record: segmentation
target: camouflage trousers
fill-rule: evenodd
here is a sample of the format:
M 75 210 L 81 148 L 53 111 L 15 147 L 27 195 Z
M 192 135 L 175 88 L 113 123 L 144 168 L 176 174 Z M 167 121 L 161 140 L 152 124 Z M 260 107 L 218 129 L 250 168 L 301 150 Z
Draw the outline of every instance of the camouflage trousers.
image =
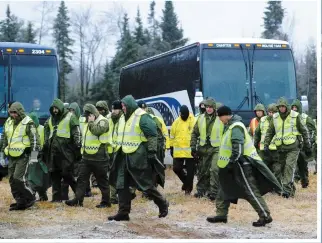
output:
M 197 177 L 198 179 L 197 185 L 196 185 L 198 193 L 201 195 L 211 195 L 215 197 L 217 195 L 218 191 L 219 184 L 218 173 L 219 169 L 217 165 L 218 157 L 219 153 L 217 152 L 213 152 L 211 153 L 207 153 L 203 155 L 199 164 L 199 169 Z
M 252 171 L 252 167 L 249 165 L 242 165 L 238 164 L 241 175 L 240 181 L 242 182 L 241 188 L 243 188 L 243 199 L 247 200 L 258 214 L 260 218 L 268 217 L 271 214 L 268 207 L 258 188 L 257 183 Z M 228 217 L 228 212 L 230 205 L 230 200 L 224 200 L 224 193 L 220 187 L 218 195 L 216 199 L 216 216 L 224 217 Z
M 267 154 L 262 150 L 260 150 L 258 154 L 260 154 L 259 155 L 267 166 L 272 172 L 278 180 L 279 181 L 281 181 L 281 171 L 279 159 L 279 155 L 277 151 L 278 150 L 269 150 L 269 153 Z
M 302 180 L 301 181 L 302 186 L 310 184 L 309 183 L 309 179 L 308 162 L 309 158 L 305 155 L 304 151 L 301 151 L 299 154 L 297 162 L 297 168 L 295 178 L 296 181 Z
M 297 166 L 297 162 L 300 151 L 301 150 L 292 150 L 290 151 L 278 151 L 279 159 L 279 163 L 277 169 L 279 174 L 280 172 L 281 176 L 281 183 L 284 190 L 286 192 L 291 196 L 294 196 L 295 194 L 296 189 L 294 183 L 294 179 Z

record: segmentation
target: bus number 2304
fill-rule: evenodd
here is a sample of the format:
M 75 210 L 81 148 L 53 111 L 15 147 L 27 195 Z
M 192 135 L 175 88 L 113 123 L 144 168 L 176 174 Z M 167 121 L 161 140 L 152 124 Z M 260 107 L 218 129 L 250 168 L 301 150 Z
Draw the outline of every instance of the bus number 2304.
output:
M 32 49 L 32 54 L 45 54 L 45 51 L 43 50 Z

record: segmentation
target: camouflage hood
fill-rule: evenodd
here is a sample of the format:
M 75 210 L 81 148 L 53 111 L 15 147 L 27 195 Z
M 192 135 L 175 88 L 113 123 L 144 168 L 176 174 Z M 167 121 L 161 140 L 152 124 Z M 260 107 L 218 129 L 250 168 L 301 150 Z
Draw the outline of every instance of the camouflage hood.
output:
M 268 104 L 267 111 L 274 112 L 278 112 L 278 109 L 275 103 L 273 103 L 269 105 Z
M 38 128 L 39 124 L 39 120 L 37 114 L 33 112 L 32 111 L 29 115 L 29 116 L 33 121 L 35 125 L 36 128 Z
M 264 112 L 264 116 L 266 116 L 266 110 L 264 105 L 259 103 L 259 104 L 256 105 L 254 109 L 255 114 L 256 112 L 257 111 L 263 111 Z
M 100 114 L 96 108 L 93 104 L 85 104 L 83 110 L 84 114 L 86 112 L 88 112 L 95 115 L 96 119 Z
M 203 103 L 204 104 L 206 105 L 204 106 L 209 106 L 214 108 L 215 110 L 216 108 L 216 101 L 212 98 L 208 98 L 204 100 Z
M 137 103 L 132 95 L 128 95 L 126 96 L 121 100 L 124 105 L 126 106 L 126 110 L 125 119 L 127 120 L 132 114 L 135 110 L 139 108 L 139 105 L 138 107 Z
M 53 109 L 53 107 L 56 107 L 59 111 L 58 115 L 59 117 L 66 114 L 68 112 L 66 108 L 65 110 L 64 103 L 59 99 L 58 98 L 54 99 L 54 100 L 49 110 L 50 110 L 51 115 L 54 116 Z
M 286 99 L 283 97 L 282 97 L 279 99 L 278 100 L 276 104 L 277 108 L 280 106 L 286 106 L 287 107 L 287 111 L 290 111 L 290 109 L 287 99 Z
M 98 101 L 95 106 L 97 107 L 95 108 L 101 108 L 105 110 L 106 112 L 105 116 L 106 115 L 108 115 L 110 113 L 107 102 L 105 101 Z
M 291 109 L 294 105 L 295 106 L 297 107 L 297 112 L 301 114 L 302 112 L 302 103 L 299 101 L 301 100 L 295 99 L 291 105 Z
M 75 102 L 74 102 L 69 105 L 69 109 L 73 109 L 75 111 L 75 115 L 77 118 L 78 120 L 80 117 L 81 113 L 79 105 Z
M 21 119 L 21 120 L 25 118 L 26 115 L 25 112 L 23 105 L 19 102 L 15 102 L 10 106 L 9 111 L 9 112 L 12 111 L 17 112 L 17 113 Z

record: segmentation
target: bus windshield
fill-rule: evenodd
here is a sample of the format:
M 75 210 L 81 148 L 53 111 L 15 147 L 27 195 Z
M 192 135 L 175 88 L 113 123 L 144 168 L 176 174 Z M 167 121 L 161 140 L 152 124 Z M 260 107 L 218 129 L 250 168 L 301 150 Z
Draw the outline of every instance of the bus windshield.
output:
M 202 64 L 202 72 L 203 94 L 204 97 L 213 97 L 217 101 L 222 103 L 234 109 L 236 109 L 242 102 L 247 95 L 247 89 L 248 89 L 246 77 L 249 77 L 248 72 L 245 66 L 245 62 L 247 59 L 247 52 L 244 59 L 242 49 L 203 49 Z M 249 109 L 247 101 L 240 110 L 245 110 Z
M 290 50 L 275 49 L 271 49 L 259 50 L 257 48 L 254 52 L 253 64 L 253 90 L 256 91 L 257 96 L 260 98 L 257 103 L 261 102 L 268 106 L 271 103 L 275 103 L 277 99 L 283 96 L 290 101 L 296 98 L 296 80 L 294 63 L 292 54 Z M 250 54 L 253 53 L 250 49 Z
M 11 56 L 11 99 L 16 100 L 22 103 L 26 111 L 29 112 L 33 111 L 36 112 L 39 118 L 46 118 L 49 114 L 49 108 L 52 103 L 53 99 L 57 97 L 58 75 L 58 71 L 57 60 L 55 56 L 42 56 L 20 55 Z

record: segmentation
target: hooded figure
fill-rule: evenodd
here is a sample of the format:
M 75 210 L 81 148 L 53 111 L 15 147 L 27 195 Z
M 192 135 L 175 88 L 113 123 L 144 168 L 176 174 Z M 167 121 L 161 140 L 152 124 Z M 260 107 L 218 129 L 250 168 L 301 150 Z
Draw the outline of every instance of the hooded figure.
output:
M 217 164 L 219 148 L 224 127 L 224 126 L 217 116 L 216 111 L 216 101 L 212 98 L 207 98 L 204 102 L 206 108 L 206 112 L 198 117 L 198 120 L 195 125 L 192 134 L 190 143 L 191 147 L 192 155 L 197 161 L 200 160 L 198 171 L 197 191 L 194 196 L 198 198 L 207 196 L 210 200 L 214 201 L 218 192 L 218 168 Z
M 84 126 L 82 148 L 82 162 L 80 165 L 80 171 L 77 183 L 77 187 L 74 199 L 64 202 L 69 206 L 83 206 L 83 202 L 86 190 L 91 173 L 93 173 L 97 181 L 98 186 L 102 194 L 102 198 L 100 204 L 95 207 L 102 208 L 111 207 L 110 198 L 110 192 L 108 178 L 109 157 L 107 153 L 107 149 L 109 125 L 107 118 L 100 114 L 94 105 L 90 104 L 86 104 L 83 109 L 87 122 Z
M 269 154 L 269 146 L 273 138 L 274 137 L 276 147 L 278 152 L 279 162 L 279 168 L 276 168 L 278 174 L 281 174 L 282 185 L 285 192 L 286 191 L 285 198 L 292 197 L 295 195 L 294 174 L 296 169 L 297 161 L 300 151 L 300 144 L 303 139 L 305 155 L 310 156 L 312 153 L 311 144 L 308 130 L 302 121 L 301 116 L 298 112 L 291 110 L 286 99 L 282 97 L 278 100 L 277 105 L 279 111 L 273 115 L 273 119 L 271 119 L 264 141 L 264 152 Z
M 259 104 L 256 105 L 254 109 L 255 116 L 251 121 L 249 127 L 249 132 L 252 137 L 254 136 L 255 132 L 256 129 L 258 125 L 261 118 L 265 116 L 266 116 L 266 110 L 264 105 L 259 103 Z
M 30 117 L 26 116 L 24 108 L 22 104 L 17 101 L 10 106 L 9 111 L 11 119 L 5 126 L 3 132 L 3 141 L 0 156 L 0 160 L 4 159 L 3 152 L 7 156 L 9 161 L 8 166 L 8 175 L 12 194 L 17 203 L 10 204 L 10 210 L 23 210 L 33 205 L 35 201 L 35 198 L 32 190 L 25 179 L 27 173 L 29 161 L 32 153 L 37 151 L 40 149 L 39 138 L 34 123 Z
M 81 137 L 79 125 L 79 121 L 75 115 L 71 113 L 64 107 L 64 103 L 59 99 L 54 99 L 54 100 L 50 108 L 51 117 L 46 121 L 44 126 L 45 134 L 45 140 L 43 152 L 43 160 L 47 164 L 49 172 L 51 173 L 52 185 L 53 202 L 61 202 L 62 199 L 61 184 L 62 179 L 71 186 L 72 189 L 75 193 L 76 187 L 76 181 L 73 175 L 74 173 L 74 163 L 80 152 L 81 142 Z
M 196 168 L 196 163 L 191 154 L 190 142 L 191 138 L 192 131 L 195 124 L 196 119 L 189 111 L 187 106 L 183 105 L 180 109 L 180 116 L 173 123 L 171 127 L 170 134 L 170 153 L 173 158 L 173 170 L 180 180 L 181 180 L 182 184 L 181 190 L 185 192 L 185 195 L 190 195 L 193 189 L 193 181 Z
M 305 155 L 305 151 L 302 149 L 300 152 L 297 163 L 297 171 L 295 177 L 295 181 L 301 180 L 302 188 L 307 188 L 309 184 L 309 182 L 308 161 L 311 159 Z M 312 118 L 306 114 L 302 112 L 302 105 L 300 101 L 296 99 L 297 100 L 294 100 L 291 106 L 292 110 L 296 111 L 299 113 L 303 123 L 307 126 L 309 133 L 310 140 L 312 145 L 315 144 L 316 131 L 316 127 L 314 122 Z
M 72 111 L 78 120 L 80 118 L 81 114 L 80 108 L 78 104 L 75 102 L 74 102 L 70 104 L 69 107 L 69 111 Z
M 98 101 L 96 104 L 96 108 L 99 112 L 99 113 L 105 117 L 107 117 L 107 114 L 108 116 L 110 112 L 108 106 L 108 105 L 106 101 Z
M 275 103 L 273 104 L 268 105 L 267 112 L 268 110 L 269 115 L 265 116 L 260 119 L 260 122 L 255 131 L 254 140 L 254 145 L 257 150 L 258 153 L 262 159 L 271 170 L 279 181 L 281 181 L 281 177 L 279 169 L 279 162 L 277 150 L 274 139 L 272 140 L 270 145 L 269 146 L 269 153 L 265 153 L 264 150 L 264 142 L 269 125 L 270 122 L 273 118 L 273 116 L 278 110 Z
M 207 218 L 207 221 L 212 223 L 227 222 L 228 211 L 231 203 L 237 204 L 239 198 L 247 200 L 257 212 L 259 216 L 259 220 L 253 223 L 254 227 L 264 226 L 272 221 L 269 209 L 265 201 L 261 196 L 274 189 L 279 193 L 283 192 L 281 186 L 275 177 L 258 155 L 245 126 L 244 125 L 241 118 L 237 115 L 232 115 L 231 109 L 227 106 L 223 106 L 217 111 L 221 121 L 225 124 L 225 128 L 220 147 L 218 164 L 219 170 L 220 191 L 216 200 L 216 216 Z
M 159 208 L 159 217 L 165 217 L 168 213 L 168 203 L 163 196 L 159 193 L 154 184 L 153 175 L 155 173 L 159 176 L 157 181 L 163 188 L 164 184 L 164 178 L 162 178 L 163 166 L 156 156 L 157 150 L 157 130 L 156 125 L 151 116 L 141 109 L 137 104 L 133 96 L 129 95 L 122 99 L 122 104 L 125 121 L 123 125 L 119 124 L 117 144 L 121 145 L 114 158 L 111 170 L 110 177 L 111 184 L 116 186 L 118 191 L 119 203 L 119 209 L 116 215 L 108 217 L 109 220 L 129 220 L 129 215 L 131 207 L 131 195 L 129 187 L 132 186 L 146 193 L 154 202 Z

